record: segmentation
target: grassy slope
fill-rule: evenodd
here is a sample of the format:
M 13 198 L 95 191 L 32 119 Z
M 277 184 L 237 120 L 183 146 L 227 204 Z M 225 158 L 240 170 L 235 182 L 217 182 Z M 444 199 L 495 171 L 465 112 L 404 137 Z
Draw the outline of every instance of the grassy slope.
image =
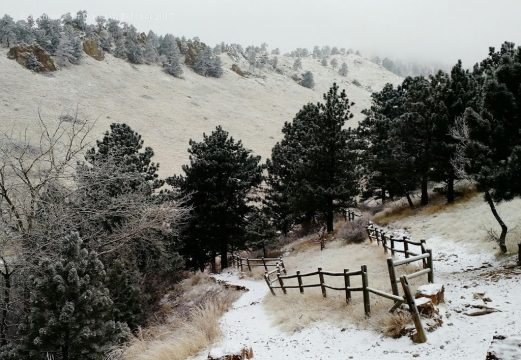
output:
M 17 132 L 23 131 L 36 122 L 39 108 L 46 121 L 53 121 L 61 114 L 74 112 L 77 107 L 82 116 L 98 121 L 92 137 L 99 138 L 112 122 L 125 122 L 142 134 L 146 144 L 153 147 L 163 175 L 170 175 L 179 171 L 182 164 L 187 161 L 188 139 L 201 139 L 203 132 L 211 132 L 219 123 L 235 137 L 243 140 L 245 145 L 264 158 L 269 155 L 271 148 L 280 137 L 283 123 L 292 119 L 295 113 L 308 101 L 318 101 L 334 80 L 338 81 L 342 87 L 347 89 L 350 99 L 356 103 L 352 111 L 359 116 L 361 110 L 370 105 L 370 89 L 378 90 L 387 82 L 398 83 L 400 78 L 363 58 L 353 55 L 338 59 L 340 63 L 346 60 L 350 72 L 347 78 L 340 77 L 334 69 L 321 66 L 318 61 L 310 58 L 303 61 L 303 70 L 311 70 L 315 75 L 316 88 L 312 90 L 301 87 L 290 78 L 293 59 L 280 55 L 279 66 L 288 75 L 281 75 L 271 71 L 260 73 L 264 78 L 255 77 L 243 78 L 230 70 L 232 61 L 227 55 L 222 55 L 224 74 L 221 79 L 206 78 L 198 75 L 189 69 L 184 69 L 184 79 L 177 79 L 162 72 L 160 66 L 140 65 L 136 66 L 108 55 L 105 61 L 99 62 L 85 56 L 80 66 L 72 66 L 49 75 L 34 74 L 6 57 L 7 50 L 0 48 L 0 131 L 13 129 Z M 365 87 L 358 87 L 350 83 L 355 78 Z M 246 63 L 242 60 L 238 65 L 244 70 L 248 70 Z M 354 118 L 350 125 L 354 125 L 358 118 Z

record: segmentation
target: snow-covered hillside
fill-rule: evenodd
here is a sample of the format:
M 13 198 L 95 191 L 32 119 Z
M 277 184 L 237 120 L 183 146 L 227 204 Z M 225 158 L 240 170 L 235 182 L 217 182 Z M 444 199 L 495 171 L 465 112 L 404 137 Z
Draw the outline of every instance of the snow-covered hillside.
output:
M 36 123 L 39 109 L 46 122 L 55 121 L 60 114 L 74 113 L 77 107 L 81 116 L 97 121 L 93 137 L 100 138 L 111 122 L 125 122 L 142 134 L 146 144 L 153 147 L 163 175 L 178 173 L 188 157 L 187 151 L 189 138 L 200 139 L 203 132 L 209 133 L 219 124 L 236 138 L 242 139 L 245 145 L 264 158 L 269 155 L 273 144 L 280 139 L 283 123 L 292 119 L 296 112 L 307 102 L 320 100 L 322 95 L 334 81 L 347 90 L 350 100 L 355 101 L 353 125 L 360 119 L 360 111 L 369 106 L 371 91 L 379 90 L 388 82 L 398 84 L 402 79 L 364 58 L 353 54 L 345 56 L 336 55 L 338 63 L 346 62 L 349 69 L 348 77 L 342 77 L 331 66 L 323 67 L 318 59 L 304 58 L 301 73 L 308 70 L 313 73 L 316 84 L 314 90 L 304 88 L 291 79 L 294 58 L 279 56 L 278 67 L 283 70 L 284 75 L 271 71 L 255 72 L 256 76 L 242 77 L 230 69 L 234 61 L 226 54 L 220 55 L 223 62 L 224 76 L 219 79 L 202 77 L 184 66 L 183 80 L 165 74 L 158 65 L 134 65 L 108 55 L 101 63 L 85 55 L 80 65 L 66 68 L 48 75 L 36 74 L 25 69 L 14 61 L 7 58 L 5 49 L 0 49 L 0 130 L 22 131 Z M 239 65 L 244 72 L 249 70 L 246 61 L 240 61 Z M 353 85 L 355 79 L 361 86 Z

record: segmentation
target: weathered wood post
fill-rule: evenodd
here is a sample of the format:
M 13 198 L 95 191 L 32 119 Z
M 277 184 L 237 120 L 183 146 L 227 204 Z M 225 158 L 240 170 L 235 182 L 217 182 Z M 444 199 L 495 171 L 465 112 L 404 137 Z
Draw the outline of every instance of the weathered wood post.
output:
M 281 264 L 282 268 L 283 271 L 286 276 L 287 274 L 287 273 L 284 262 L 283 263 L 283 258 L 281 257 L 279 257 L 279 263 Z
M 384 250 L 385 253 L 389 252 L 388 251 L 386 244 L 386 237 L 382 230 L 381 233 L 381 237 Z
M 264 275 L 265 280 L 269 288 L 271 293 L 273 294 L 271 295 L 276 295 L 273 288 L 272 288 L 270 280 L 268 274 L 268 273 L 267 271 Z
M 408 247 L 408 243 L 407 236 L 403 236 L 403 240 L 404 248 L 405 258 L 409 258 L 409 254 L 408 251 L 409 251 Z
M 520 267 L 521 265 L 521 243 L 518 243 L 518 259 L 517 263 Z
M 349 269 L 344 269 L 344 278 L 346 293 L 346 303 L 349 303 L 351 299 L 351 292 L 349 289 L 351 285 L 350 282 L 350 278 L 348 274 L 347 274 L 349 271 Z
M 247 263 L 247 266 L 249 271 L 251 272 L 251 268 L 249 258 L 246 259 Z
M 395 247 L 394 238 L 392 234 L 389 238 L 390 239 L 391 251 L 391 255 L 394 256 L 394 251 L 395 253 L 394 249 Z
M 264 267 L 266 272 L 267 270 L 268 272 L 268 270 L 265 259 L 263 256 L 261 259 Z
M 411 293 L 408 282 L 407 278 L 404 274 L 400 279 L 406 300 L 408 304 L 411 315 L 416 328 L 417 333 L 417 337 L 412 340 L 419 343 L 426 343 L 427 339 L 425 332 L 423 328 L 418 310 L 414 299 Z
M 428 281 L 429 283 L 433 283 L 434 282 L 433 261 L 432 254 L 432 250 L 430 249 L 428 249 L 426 250 L 429 255 L 429 256 L 427 259 L 427 265 L 430 270 L 428 274 Z
M 391 284 L 392 292 L 394 295 L 398 295 L 399 297 L 399 292 L 398 288 L 397 281 L 394 264 L 392 258 L 388 258 L 387 261 L 388 270 Z
M 242 273 L 243 271 L 243 259 L 241 258 L 239 258 L 239 263 L 241 271 Z
M 363 293 L 364 309 L 366 316 L 370 316 L 371 309 L 370 308 L 370 301 L 368 287 L 368 283 L 367 266 L 362 264 L 361 268 L 362 274 L 362 283 Z
M 280 272 L 277 272 L 277 278 L 281 288 L 284 294 L 287 294 L 287 292 L 285 288 L 284 289 L 284 284 L 282 279 L 280 275 Z
M 426 253 L 426 240 L 422 239 L 421 241 L 420 239 L 421 247 L 421 252 L 422 254 Z M 428 266 L 427 261 L 426 259 L 423 259 L 423 268 L 426 268 Z
M 372 242 L 371 229 L 371 225 L 368 225 L 366 228 L 367 234 L 370 241 L 371 242 Z
M 304 293 L 304 289 L 302 285 L 302 278 L 300 274 L 300 271 L 298 271 L 296 272 L 297 276 L 298 284 L 300 292 L 300 293 Z
M 322 272 L 322 268 L 318 268 L 318 273 L 320 281 L 320 285 L 321 287 L 323 297 L 326 298 L 326 290 L 324 282 L 324 276 Z

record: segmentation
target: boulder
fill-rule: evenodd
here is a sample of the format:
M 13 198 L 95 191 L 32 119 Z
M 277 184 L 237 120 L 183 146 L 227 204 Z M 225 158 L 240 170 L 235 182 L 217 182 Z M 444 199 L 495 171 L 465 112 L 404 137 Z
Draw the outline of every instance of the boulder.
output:
M 444 303 L 444 286 L 439 284 L 429 284 L 418 287 L 415 297 L 416 299 L 424 297 L 430 299 L 433 305 L 438 305 L 436 304 Z
M 83 42 L 83 49 L 86 54 L 99 61 L 105 60 L 104 59 L 104 54 L 103 50 L 99 47 L 98 43 L 93 39 L 85 39 Z
M 25 67 L 38 72 L 45 72 L 56 71 L 58 68 L 54 60 L 49 53 L 37 44 L 29 45 L 21 44 L 10 48 L 8 54 L 8 58 L 16 60 L 20 64 Z M 28 59 L 32 58 L 31 57 L 39 63 L 38 67 L 34 67 Z
M 253 355 L 253 351 L 251 347 L 245 347 L 235 353 L 231 354 L 224 354 L 221 349 L 216 349 L 211 352 L 210 353 L 207 358 L 209 360 L 249 360 L 254 358 Z

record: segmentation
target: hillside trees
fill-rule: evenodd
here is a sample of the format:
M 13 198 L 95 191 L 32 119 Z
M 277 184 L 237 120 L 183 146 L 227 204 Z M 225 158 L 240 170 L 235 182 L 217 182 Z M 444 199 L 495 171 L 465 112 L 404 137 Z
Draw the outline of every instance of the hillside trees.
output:
M 328 232 L 333 232 L 333 220 L 335 212 L 341 211 L 354 203 L 354 196 L 358 193 L 357 170 L 357 156 L 353 145 L 351 132 L 343 127 L 352 116 L 350 109 L 353 104 L 348 99 L 345 91 L 340 92 L 338 87 L 335 83 L 325 95 L 323 103 L 305 105 L 296 116 L 292 123 L 285 123 L 283 130 L 284 138 L 273 147 L 272 156 L 267 165 L 269 174 L 267 181 L 270 187 L 266 200 L 275 218 L 276 223 L 281 229 L 287 229 L 290 221 L 303 221 L 310 220 L 316 212 L 324 217 Z
M 211 49 L 205 45 L 203 50 L 198 52 L 193 67 L 194 71 L 199 74 L 205 76 L 220 78 L 223 73 L 221 61 L 219 56 L 214 55 Z
M 204 134 L 201 142 L 191 140 L 189 151 L 191 164 L 183 166 L 184 175 L 175 176 L 167 179 L 167 183 L 180 190 L 181 194 L 188 197 L 187 203 L 191 206 L 191 218 L 183 235 L 183 248 L 184 254 L 190 266 L 202 269 L 208 260 L 213 260 L 218 252 L 221 256 L 221 267 L 227 267 L 227 256 L 231 245 L 235 248 L 243 247 L 247 216 L 252 212 L 251 196 L 262 180 L 262 167 L 259 163 L 260 157 L 252 155 L 250 150 L 245 149 L 241 141 L 236 141 L 219 126 L 209 135 Z
M 508 228 L 496 210 L 495 202 L 506 201 L 521 195 L 521 94 L 519 90 L 521 86 L 521 49 L 516 47 L 511 43 L 504 43 L 499 52 L 491 48 L 488 57 L 475 67 L 474 74 L 479 77 L 483 87 L 479 99 L 480 106 L 476 109 L 468 109 L 455 127 L 453 134 L 459 141 L 459 157 L 455 162 L 461 172 L 477 182 L 479 190 L 484 192 L 484 196 L 501 228 L 501 233 L 498 240 L 502 253 L 507 251 L 505 242 Z
M 348 72 L 348 68 L 346 63 L 344 62 L 343 62 L 338 72 L 339 74 L 340 75 L 345 77 L 346 75 L 347 77 Z
M 314 80 L 313 73 L 310 71 L 306 71 L 302 76 L 300 83 L 303 87 L 310 88 L 310 89 L 314 88 L 315 83 Z

